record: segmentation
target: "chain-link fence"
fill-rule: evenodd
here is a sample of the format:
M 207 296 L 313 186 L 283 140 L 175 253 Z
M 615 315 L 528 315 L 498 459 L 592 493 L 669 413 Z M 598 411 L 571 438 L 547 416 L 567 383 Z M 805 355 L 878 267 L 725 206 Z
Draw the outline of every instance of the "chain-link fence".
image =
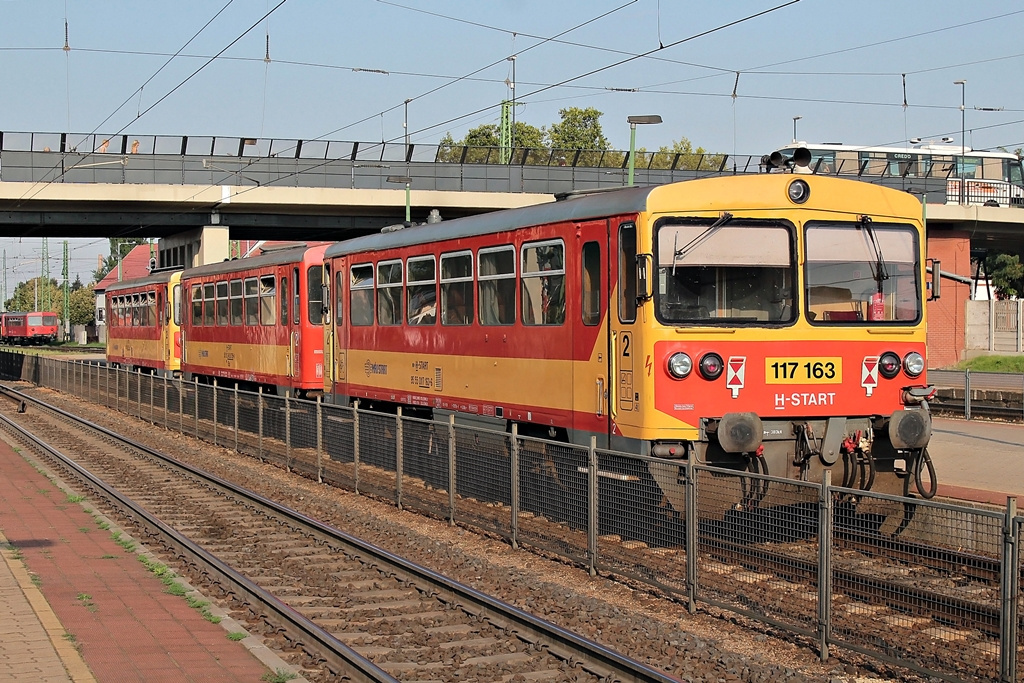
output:
M 1019 625 L 1022 520 L 1012 499 L 1005 510 L 974 508 L 835 487 L 827 475 L 821 484 L 762 475 L 754 462 L 736 470 L 708 467 L 689 460 L 664 460 L 587 447 L 470 427 L 447 419 L 388 413 L 203 384 L 88 364 L 2 352 L 0 374 L 94 401 L 141 419 L 270 462 L 314 480 L 368 494 L 436 518 L 485 530 L 508 540 L 562 556 L 594 572 L 603 571 L 641 581 L 687 603 L 691 611 L 704 602 L 806 637 L 825 659 L 835 645 L 945 680 L 1015 680 L 1022 637 Z

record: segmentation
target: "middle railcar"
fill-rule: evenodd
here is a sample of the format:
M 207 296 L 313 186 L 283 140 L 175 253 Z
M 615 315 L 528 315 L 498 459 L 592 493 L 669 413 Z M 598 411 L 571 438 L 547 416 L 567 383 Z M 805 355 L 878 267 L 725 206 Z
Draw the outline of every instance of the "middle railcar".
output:
M 211 383 L 217 380 L 249 388 L 264 387 L 272 393 L 284 392 L 292 395 L 311 396 L 323 393 L 322 272 L 326 243 L 289 245 L 266 250 L 260 255 L 192 268 L 183 272 L 182 369 L 186 378 Z

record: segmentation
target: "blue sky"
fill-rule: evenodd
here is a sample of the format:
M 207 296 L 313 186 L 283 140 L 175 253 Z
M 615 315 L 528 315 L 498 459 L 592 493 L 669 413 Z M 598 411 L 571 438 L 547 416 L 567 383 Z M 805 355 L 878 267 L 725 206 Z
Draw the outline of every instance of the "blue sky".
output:
M 715 153 L 762 154 L 791 140 L 796 115 L 799 139 L 868 145 L 904 143 L 907 138 L 961 137 L 961 96 L 965 97 L 968 147 L 1024 147 L 1024 90 L 1020 86 L 1024 55 L 1024 8 L 1007 2 L 928 0 L 800 0 L 791 4 L 748 0 L 712 3 L 683 0 L 343 0 L 235 0 L 155 2 L 148 0 L 0 0 L 0 93 L 0 130 L 13 131 L 242 136 L 373 141 L 402 139 L 407 99 L 412 142 L 434 143 L 448 131 L 457 139 L 473 126 L 498 122 L 498 102 L 511 96 L 512 64 L 507 58 L 515 54 L 516 119 L 540 126 L 552 124 L 562 107 L 597 107 L 612 147 L 628 148 L 628 114 L 661 114 L 664 124 L 639 128 L 636 144 L 652 149 L 683 137 Z M 72 268 L 86 279 L 106 245 L 81 245 Z M 31 251 L 9 240 L 0 240 L 1 249 Z M 64 51 L 66 21 L 69 51 Z

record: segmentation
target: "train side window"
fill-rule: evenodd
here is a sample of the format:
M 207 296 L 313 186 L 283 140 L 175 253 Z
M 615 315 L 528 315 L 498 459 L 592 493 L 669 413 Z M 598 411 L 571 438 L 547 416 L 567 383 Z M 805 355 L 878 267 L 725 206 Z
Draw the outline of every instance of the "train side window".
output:
M 591 326 L 599 324 L 601 316 L 601 300 L 600 295 L 601 285 L 600 246 L 598 242 L 588 242 L 583 245 L 582 254 L 582 305 L 581 309 L 582 321 L 584 325 Z
M 561 239 L 522 245 L 522 321 L 524 325 L 562 325 L 565 321 L 565 293 L 564 246 Z
M 637 243 L 636 226 L 631 223 L 626 223 L 619 226 L 619 248 L 618 269 L 619 289 L 618 305 L 620 322 L 627 323 L 635 322 L 637 313 L 636 267 L 637 259 Z
M 441 273 L 441 301 L 442 325 L 469 325 L 473 319 L 473 262 L 471 250 L 441 255 L 440 267 Z
M 260 324 L 265 325 L 274 325 L 276 322 L 276 314 L 277 310 L 276 301 L 277 292 L 276 287 L 276 279 L 274 275 L 266 275 L 260 277 Z
M 402 261 L 379 262 L 377 266 L 377 306 L 378 324 L 383 325 L 398 325 L 402 323 L 402 287 L 403 283 L 402 270 Z
M 510 325 L 515 323 L 515 291 L 516 287 L 515 250 L 513 246 L 482 249 L 478 252 L 478 271 L 479 317 L 481 325 Z
M 192 326 L 200 326 L 202 323 L 202 311 L 203 307 L 202 300 L 202 290 L 201 285 L 194 285 L 192 288 L 192 294 L 191 298 L 192 302 L 192 311 L 191 322 Z
M 344 272 L 343 270 L 339 270 L 336 275 L 336 284 L 333 295 L 335 303 L 335 323 L 338 325 L 342 325 L 344 321 L 343 310 L 344 306 L 343 305 L 344 298 L 343 293 L 343 284 Z
M 216 283 L 216 309 L 217 325 L 224 326 L 229 325 L 229 307 L 228 282 L 222 281 Z
M 280 322 L 281 326 L 286 327 L 288 324 L 288 277 L 281 277 L 281 287 L 282 295 L 280 298 Z
M 324 265 L 313 265 L 307 271 L 307 315 L 309 323 L 313 325 L 319 326 L 323 324 L 324 311 L 324 289 L 323 285 Z
M 434 255 L 429 256 L 409 258 L 407 262 L 407 283 L 408 305 L 407 316 L 408 324 L 416 326 L 436 324 L 436 265 Z
M 300 289 L 299 282 L 299 267 L 293 267 L 293 282 L 291 290 L 291 297 L 293 302 L 292 307 L 293 324 L 297 326 L 300 322 L 301 309 L 300 302 L 300 297 L 299 293 Z M 287 291 L 283 286 L 282 288 L 283 292 Z
M 331 267 L 329 263 L 324 263 L 322 268 L 321 275 L 322 284 L 321 289 L 321 313 L 319 319 L 321 325 L 328 325 L 332 324 L 332 302 L 330 289 L 331 281 Z
M 156 326 L 157 310 L 156 295 L 154 290 L 146 293 L 146 319 L 145 324 L 148 326 Z
M 176 326 L 180 326 L 182 323 L 181 306 L 181 286 L 180 283 L 173 286 L 173 301 L 171 305 L 171 308 L 173 316 L 173 321 Z
M 203 325 L 210 326 L 214 325 L 215 313 L 215 308 L 214 283 L 205 283 L 203 286 L 204 309 L 203 314 Z
M 243 321 L 243 289 L 242 280 L 230 280 L 230 324 L 234 326 L 242 325 Z
M 139 319 L 140 315 L 140 298 L 139 294 L 134 294 L 132 297 L 132 326 L 140 326 L 140 321 Z
M 254 277 L 244 279 L 244 309 L 245 325 L 250 326 L 254 326 L 258 324 L 259 320 L 258 316 L 259 302 L 259 286 L 258 279 Z
M 373 264 L 368 264 L 351 266 L 350 275 L 350 305 L 351 325 L 356 326 L 371 326 L 374 322 L 373 291 Z

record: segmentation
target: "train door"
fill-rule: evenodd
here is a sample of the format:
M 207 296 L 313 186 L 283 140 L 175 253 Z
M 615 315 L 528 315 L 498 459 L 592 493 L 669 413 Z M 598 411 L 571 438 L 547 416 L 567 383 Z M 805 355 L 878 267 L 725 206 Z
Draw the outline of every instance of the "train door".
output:
M 635 220 L 622 221 L 612 221 L 612 242 L 616 250 L 609 258 L 609 279 L 611 283 L 608 314 L 610 334 L 609 352 L 611 443 L 611 448 L 626 448 L 621 440 L 623 427 L 640 425 L 640 386 L 645 366 L 644 359 L 637 355 L 641 340 L 637 338 L 638 324 L 637 277 L 638 233 Z
M 167 324 L 169 308 L 169 304 L 167 300 L 167 290 L 158 285 L 156 291 L 156 305 L 157 319 L 155 322 L 157 326 L 157 334 L 159 342 L 160 361 L 162 364 L 162 369 L 167 370 L 171 360 L 169 352 L 170 348 L 168 336 L 168 331 L 169 325 Z
M 301 376 L 300 370 L 301 328 L 301 320 L 302 310 L 300 294 L 301 290 L 300 283 L 300 268 L 294 267 L 292 271 L 291 282 L 291 292 L 287 291 L 287 287 L 283 287 L 282 296 L 286 297 L 290 296 L 292 303 L 292 324 L 289 342 L 290 346 L 290 354 L 289 377 L 296 378 Z
M 608 407 L 609 388 L 608 325 L 608 295 L 610 279 L 608 275 L 610 260 L 608 220 L 583 223 L 577 226 L 577 247 L 576 272 L 567 274 L 571 281 L 577 281 L 580 305 L 578 311 L 572 314 L 573 336 L 573 415 L 574 441 L 587 443 L 590 436 L 597 436 L 597 447 L 608 448 L 611 422 Z

